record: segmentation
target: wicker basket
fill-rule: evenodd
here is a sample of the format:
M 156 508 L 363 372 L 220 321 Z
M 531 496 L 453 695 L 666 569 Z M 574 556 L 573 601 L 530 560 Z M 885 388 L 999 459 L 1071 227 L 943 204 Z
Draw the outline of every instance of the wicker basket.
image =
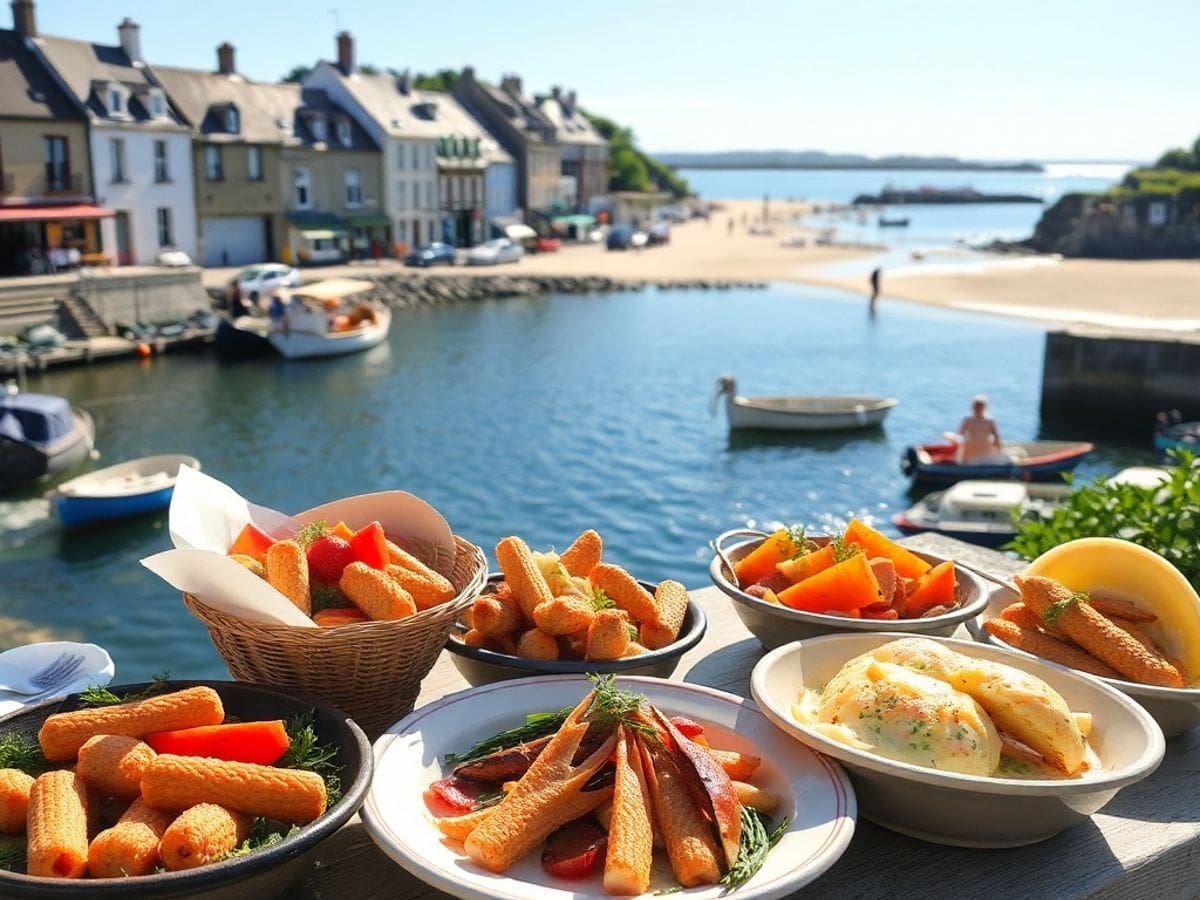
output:
M 430 545 L 415 547 L 416 556 L 446 576 L 459 591 L 453 599 L 404 619 L 357 623 L 334 628 L 304 628 L 247 621 L 213 609 L 195 596 L 184 594 L 186 607 L 203 622 L 234 679 L 302 692 L 336 707 L 353 718 L 372 740 L 413 709 L 423 677 L 431 670 L 456 619 L 477 596 L 486 580 L 486 560 L 480 548 L 454 535 L 457 551 L 453 561 L 448 553 Z

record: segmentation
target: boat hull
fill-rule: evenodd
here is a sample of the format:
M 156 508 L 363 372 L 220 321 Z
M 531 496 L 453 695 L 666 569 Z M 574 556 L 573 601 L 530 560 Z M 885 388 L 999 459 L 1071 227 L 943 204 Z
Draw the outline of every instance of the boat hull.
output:
M 183 465 L 199 470 L 201 464 L 193 457 L 182 455 L 165 455 L 135 460 L 85 474 L 60 485 L 53 495 L 53 504 L 63 526 L 69 529 L 85 527 L 105 522 L 135 517 L 163 510 L 169 506 L 179 470 Z
M 221 316 L 214 334 L 214 351 L 220 355 L 232 357 L 237 356 L 253 356 L 268 355 L 274 352 L 271 344 L 265 334 L 265 330 L 248 327 L 239 327 L 236 320 L 232 320 L 226 316 Z
M 283 356 L 290 359 L 315 358 L 345 354 L 367 350 L 383 342 L 388 334 L 391 321 L 390 310 L 376 311 L 378 318 L 374 324 L 351 331 L 321 334 L 298 331 L 272 331 L 268 337 L 270 344 Z
M 69 435 L 51 447 L 43 449 L 24 442 L 0 435 L 0 490 L 14 489 L 60 475 L 77 465 L 89 456 L 94 443 L 94 424 L 89 414 L 77 409 L 73 411 L 76 426 Z
M 159 511 L 169 506 L 174 489 L 174 485 L 160 490 L 122 498 L 65 497 L 57 494 L 54 499 L 56 513 L 64 527 L 70 529 L 79 528 L 110 521 L 136 517 Z
M 765 398 L 758 400 L 738 397 L 727 401 L 727 415 L 730 428 L 781 431 L 819 432 L 856 430 L 881 426 L 896 401 L 872 399 L 846 407 L 822 409 L 818 402 L 806 410 L 800 403 L 793 403 L 794 408 L 788 409 L 788 399 Z
M 912 509 L 907 513 L 896 513 L 891 520 L 898 530 L 905 535 L 913 535 L 931 532 L 980 546 L 992 548 L 997 548 L 1012 540 L 1016 533 L 1014 529 L 998 525 L 987 528 L 976 528 L 944 526 L 934 521 L 914 516 Z
M 908 448 L 901 460 L 901 470 L 916 483 L 945 485 L 968 479 L 975 480 L 1019 480 L 1039 482 L 1059 481 L 1064 473 L 1072 471 L 1095 447 L 1089 443 L 1049 442 L 1035 442 L 1028 444 L 1012 444 L 1005 447 L 1017 449 L 1033 448 L 1036 452 L 1026 452 L 1026 456 L 1003 462 L 967 464 L 956 463 L 946 457 L 954 451 L 949 445 L 929 445 Z

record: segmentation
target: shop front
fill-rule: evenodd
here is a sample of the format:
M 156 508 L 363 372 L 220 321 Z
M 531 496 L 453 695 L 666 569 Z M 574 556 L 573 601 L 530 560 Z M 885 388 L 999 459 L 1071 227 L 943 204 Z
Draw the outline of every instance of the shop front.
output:
M 353 259 L 380 258 L 387 254 L 391 246 L 391 223 L 387 216 L 379 212 L 347 212 L 343 218 L 344 226 L 350 230 L 350 252 Z
M 114 261 L 103 251 L 98 220 L 115 216 L 114 210 L 87 204 L 61 206 L 0 207 L 0 276 L 11 276 L 47 274 L 84 265 L 110 265 Z
M 315 265 L 341 262 L 351 257 L 352 231 L 341 218 L 332 213 L 320 212 L 289 212 L 286 217 L 285 262 L 300 265 Z

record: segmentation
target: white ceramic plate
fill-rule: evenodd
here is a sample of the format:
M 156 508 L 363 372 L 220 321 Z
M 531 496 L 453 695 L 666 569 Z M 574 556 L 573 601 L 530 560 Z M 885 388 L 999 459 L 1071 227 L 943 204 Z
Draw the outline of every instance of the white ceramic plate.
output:
M 551 676 L 499 682 L 457 693 L 419 709 L 389 729 L 375 744 L 376 775 L 361 814 L 367 831 L 385 853 L 418 878 L 459 898 L 511 898 L 515 900 L 606 899 L 599 873 L 582 882 L 556 879 L 543 872 L 539 853 L 532 853 L 502 876 L 491 874 L 468 861 L 458 843 L 442 838 L 424 801 L 426 787 L 444 774 L 441 760 L 446 752 L 462 752 L 475 741 L 522 722 L 526 714 L 576 705 L 591 688 L 580 676 Z M 752 880 L 728 895 L 719 885 L 683 891 L 689 897 L 769 898 L 787 896 L 818 877 L 842 855 L 854 833 L 856 797 L 841 767 L 794 741 L 773 726 L 751 701 L 709 688 L 651 678 L 618 678 L 618 685 L 644 693 L 663 713 L 685 715 L 703 724 L 714 746 L 752 752 L 764 759 L 753 781 L 780 794 L 780 814 L 789 817 L 788 830 Z M 656 853 L 650 893 L 675 884 L 664 853 Z

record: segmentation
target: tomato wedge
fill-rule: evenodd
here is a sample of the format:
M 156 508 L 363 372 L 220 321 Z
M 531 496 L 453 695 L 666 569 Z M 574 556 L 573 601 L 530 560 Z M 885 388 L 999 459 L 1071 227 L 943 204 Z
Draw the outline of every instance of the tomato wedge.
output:
M 704 730 L 703 726 L 691 719 L 683 716 L 670 716 L 669 719 L 684 736 L 691 739 L 703 734 Z
M 269 547 L 274 544 L 275 540 L 252 523 L 247 523 L 239 534 L 228 551 L 228 555 L 242 554 L 250 557 L 261 563 L 264 562 L 266 553 Z
M 385 569 L 389 561 L 386 535 L 381 525 L 377 520 L 361 528 L 350 538 L 349 543 L 354 555 L 355 559 L 373 568 L 381 570 Z
M 608 836 L 588 818 L 574 821 L 555 832 L 548 839 L 542 855 L 542 864 L 545 871 L 555 877 L 572 880 L 588 877 L 603 860 Z
M 143 739 L 155 752 L 175 755 L 208 757 L 222 760 L 272 765 L 288 750 L 290 742 L 282 720 L 235 723 L 159 732 L 146 735 Z
M 474 810 L 477 796 L 482 792 L 482 787 L 478 782 L 470 781 L 453 776 L 448 776 L 432 783 L 427 791 L 426 801 L 433 813 L 439 817 L 463 815 Z

